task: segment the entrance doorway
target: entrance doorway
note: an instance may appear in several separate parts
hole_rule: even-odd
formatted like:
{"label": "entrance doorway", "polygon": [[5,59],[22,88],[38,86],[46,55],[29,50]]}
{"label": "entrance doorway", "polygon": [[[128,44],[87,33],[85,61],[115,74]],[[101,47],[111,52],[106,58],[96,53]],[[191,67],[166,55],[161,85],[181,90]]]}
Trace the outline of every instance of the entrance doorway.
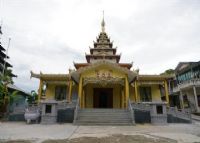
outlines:
{"label": "entrance doorway", "polygon": [[96,108],[113,108],[113,88],[94,88],[93,103],[93,107]]}

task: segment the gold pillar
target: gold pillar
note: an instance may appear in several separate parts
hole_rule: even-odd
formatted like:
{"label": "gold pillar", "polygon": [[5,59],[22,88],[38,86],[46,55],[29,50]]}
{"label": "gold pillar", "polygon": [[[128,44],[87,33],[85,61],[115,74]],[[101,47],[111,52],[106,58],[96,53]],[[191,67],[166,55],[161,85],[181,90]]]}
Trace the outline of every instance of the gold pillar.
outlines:
{"label": "gold pillar", "polygon": [[82,107],[82,77],[80,77],[79,84],[79,90],[78,94],[80,105],[79,103],[81,109]]}
{"label": "gold pillar", "polygon": [[125,79],[125,109],[128,105],[129,95],[129,85],[127,77]]}
{"label": "gold pillar", "polygon": [[40,82],[38,92],[38,102],[40,102],[41,98],[42,90],[43,82],[40,78]]}
{"label": "gold pillar", "polygon": [[167,85],[167,81],[165,79],[164,85],[165,83],[165,91],[166,101],[169,106],[169,94]]}
{"label": "gold pillar", "polygon": [[134,82],[135,92],[135,102],[138,102],[138,93],[137,88],[138,90],[137,85],[137,81]]}
{"label": "gold pillar", "polygon": [[68,98],[68,102],[71,102],[72,90],[72,83],[73,85],[72,80],[70,80],[69,83],[69,89]]}

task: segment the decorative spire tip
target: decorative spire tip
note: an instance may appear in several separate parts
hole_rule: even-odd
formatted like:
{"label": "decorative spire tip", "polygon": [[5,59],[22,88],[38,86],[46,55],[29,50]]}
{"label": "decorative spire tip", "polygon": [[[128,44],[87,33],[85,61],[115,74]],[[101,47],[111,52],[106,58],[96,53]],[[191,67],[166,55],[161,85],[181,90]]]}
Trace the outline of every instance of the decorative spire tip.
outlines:
{"label": "decorative spire tip", "polygon": [[105,27],[104,14],[104,10],[103,13],[103,18],[101,24],[102,33],[103,32],[105,32]]}

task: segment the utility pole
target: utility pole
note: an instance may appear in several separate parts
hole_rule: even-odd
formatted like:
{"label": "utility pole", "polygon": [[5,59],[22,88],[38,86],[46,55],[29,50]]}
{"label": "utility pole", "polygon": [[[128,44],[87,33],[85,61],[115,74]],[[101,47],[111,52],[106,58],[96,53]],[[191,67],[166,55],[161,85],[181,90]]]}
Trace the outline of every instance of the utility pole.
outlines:
{"label": "utility pole", "polygon": [[8,44],[6,52],[6,57],[5,57],[3,69],[3,74],[2,72],[3,76],[4,76],[6,68],[6,62],[8,58],[8,52],[10,45],[11,38],[9,38]]}

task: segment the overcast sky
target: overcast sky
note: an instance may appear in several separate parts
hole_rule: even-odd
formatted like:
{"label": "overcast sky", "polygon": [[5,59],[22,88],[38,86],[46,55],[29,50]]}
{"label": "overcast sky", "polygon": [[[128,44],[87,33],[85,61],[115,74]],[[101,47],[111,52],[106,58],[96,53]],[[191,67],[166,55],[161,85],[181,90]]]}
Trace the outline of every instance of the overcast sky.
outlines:
{"label": "overcast sky", "polygon": [[200,0],[0,0],[0,17],[3,21],[3,27],[2,44],[6,47],[8,43],[8,38],[11,37],[11,43],[9,51],[10,62],[13,66],[13,72],[19,76],[14,81],[17,86],[27,91],[38,89],[39,84],[37,79],[30,79],[30,71],[48,73],[68,73],[68,68],[74,68],[73,62],[86,62],[85,57],[85,53],[89,53],[89,46],[93,47],[93,40],[95,40],[100,31],[100,25],[102,18],[102,11],[105,11],[106,32],[114,42],[114,46],[118,47],[118,53],[122,53],[121,62],[134,62],[133,69],[139,68],[141,74],[159,74],[165,70],[171,68],[175,68],[179,61],[200,61]]}

